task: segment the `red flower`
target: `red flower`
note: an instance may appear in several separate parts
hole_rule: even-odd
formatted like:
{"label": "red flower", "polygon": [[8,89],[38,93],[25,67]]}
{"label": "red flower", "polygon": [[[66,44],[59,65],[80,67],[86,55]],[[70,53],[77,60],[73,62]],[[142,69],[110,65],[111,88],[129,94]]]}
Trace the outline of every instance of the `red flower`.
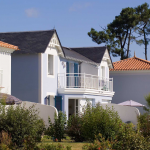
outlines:
{"label": "red flower", "polygon": [[100,147],[97,149],[100,150]]}

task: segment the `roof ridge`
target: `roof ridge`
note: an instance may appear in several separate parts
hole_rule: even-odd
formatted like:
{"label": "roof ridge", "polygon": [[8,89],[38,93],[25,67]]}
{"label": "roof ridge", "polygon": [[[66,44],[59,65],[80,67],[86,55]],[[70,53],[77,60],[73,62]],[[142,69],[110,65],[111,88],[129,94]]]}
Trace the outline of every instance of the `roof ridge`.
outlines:
{"label": "roof ridge", "polygon": [[143,59],[139,58],[135,56],[135,58],[145,62],[150,63],[150,61]]}
{"label": "roof ridge", "polygon": [[50,31],[54,30],[52,31],[56,31],[56,29],[52,29],[50,30],[41,30],[29,31],[21,31],[9,32],[0,32],[1,33],[18,33],[31,32],[39,32]]}
{"label": "roof ridge", "polygon": [[130,59],[133,59],[135,57],[130,57],[132,58],[128,58],[114,62],[113,63],[113,64],[117,63],[120,63],[126,61]]}
{"label": "roof ridge", "polygon": [[73,48],[95,48],[104,47],[108,48],[105,46],[92,46],[94,47],[91,46],[89,47],[70,47],[70,49]]}
{"label": "roof ridge", "polygon": [[134,59],[138,59],[145,62],[150,63],[150,61],[139,58],[135,56],[130,58],[124,59],[119,61],[113,62],[113,64],[118,63],[120,63],[128,60],[136,58]]}

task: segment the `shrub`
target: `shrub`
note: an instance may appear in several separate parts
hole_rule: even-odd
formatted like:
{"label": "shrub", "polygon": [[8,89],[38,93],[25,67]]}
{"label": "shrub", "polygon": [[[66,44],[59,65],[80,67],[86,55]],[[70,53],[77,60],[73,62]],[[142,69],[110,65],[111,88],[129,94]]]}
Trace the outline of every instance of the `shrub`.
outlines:
{"label": "shrub", "polygon": [[118,130],[118,135],[113,139],[107,139],[103,138],[101,134],[97,137],[93,144],[88,144],[84,145],[83,150],[104,150],[108,149],[113,150],[111,149],[120,150],[128,150],[126,149],[133,150],[149,150],[150,148],[149,142],[147,142],[145,138],[141,135],[141,133],[135,130],[133,126],[133,124],[127,124],[123,123]]}
{"label": "shrub", "polygon": [[89,104],[85,107],[84,114],[82,116],[82,130],[83,136],[86,140],[93,141],[95,140],[95,136],[97,136],[100,132],[105,139],[111,138],[114,138],[117,134],[119,126],[122,122],[117,112],[115,112],[113,108],[110,108],[106,106],[106,109],[104,109],[99,103],[94,107],[93,107]]}
{"label": "shrub", "polygon": [[132,123],[128,124],[124,124],[124,122],[120,127],[118,133],[118,135],[117,135],[115,144],[113,146],[114,149],[118,150],[122,149],[123,150],[131,149],[132,150],[145,150],[150,149],[149,143],[146,140],[141,134],[138,130],[136,131],[133,124]]}
{"label": "shrub", "polygon": [[150,135],[150,115],[147,113],[144,114],[139,116],[138,117],[138,125],[139,129],[144,137],[149,137]]}
{"label": "shrub", "polygon": [[95,138],[97,139],[93,141],[95,142],[91,144],[86,144],[81,148],[84,150],[108,150],[106,149],[112,150],[113,146],[114,141],[113,143],[113,141],[105,140],[104,136],[103,138],[101,134],[100,134]]}
{"label": "shrub", "polygon": [[11,136],[6,132],[2,131],[0,137],[0,150],[6,150],[4,149],[8,150],[11,149],[15,149],[15,145],[13,145],[11,138]]}
{"label": "shrub", "polygon": [[66,120],[66,116],[63,112],[59,111],[58,116],[55,114],[54,119],[54,123],[52,123],[50,117],[49,120],[49,126],[46,132],[46,134],[54,138],[54,142],[57,138],[60,143],[62,138],[63,139],[64,138],[65,128]]}
{"label": "shrub", "polygon": [[29,109],[25,108],[25,105],[22,107],[19,105],[15,107],[11,106],[7,107],[3,105],[0,105],[0,132],[5,131],[7,131],[9,135],[10,134],[12,138],[12,142],[16,144],[17,146],[21,146],[26,138],[30,137],[30,141],[31,139],[33,143],[36,143],[39,138],[40,138],[45,126],[43,120],[39,118],[38,114],[38,110],[37,109],[36,110],[34,105],[28,108]]}
{"label": "shrub", "polygon": [[75,140],[77,142],[81,142],[85,139],[83,137],[81,127],[82,129],[82,120],[81,116],[77,115],[74,115],[70,116],[68,121],[66,133],[69,134],[67,135],[71,137],[71,139]]}

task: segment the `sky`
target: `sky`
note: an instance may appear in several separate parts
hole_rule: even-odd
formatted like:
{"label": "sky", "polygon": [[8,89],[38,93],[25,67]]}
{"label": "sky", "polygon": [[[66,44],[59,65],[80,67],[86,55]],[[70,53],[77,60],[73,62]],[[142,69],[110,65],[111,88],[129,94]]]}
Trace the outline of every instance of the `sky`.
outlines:
{"label": "sky", "polygon": [[[97,31],[101,31],[101,27],[105,27],[120,13],[123,8],[130,7],[135,7],[142,4],[146,2],[150,5],[150,0],[0,0],[0,32],[10,32],[25,31],[48,30],[55,28],[56,29],[62,45],[68,47],[79,47],[100,46],[104,46],[104,44],[98,45],[97,43],[93,42],[91,38],[86,34],[93,28],[97,30]],[[131,47],[131,57],[133,56],[135,51],[137,57],[145,59],[144,52],[144,46],[139,46],[132,42]],[[112,57],[113,62],[120,60],[120,57]],[[150,46],[148,46],[148,60],[150,60]]]}

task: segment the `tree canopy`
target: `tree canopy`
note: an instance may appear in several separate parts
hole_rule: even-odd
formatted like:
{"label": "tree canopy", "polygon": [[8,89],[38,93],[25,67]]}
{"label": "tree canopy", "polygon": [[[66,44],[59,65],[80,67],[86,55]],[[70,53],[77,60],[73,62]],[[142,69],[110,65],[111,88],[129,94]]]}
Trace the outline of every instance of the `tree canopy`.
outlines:
{"label": "tree canopy", "polygon": [[[102,30],[101,31],[97,31],[93,28],[91,28],[91,31],[87,33],[92,39],[92,40],[98,44],[106,43],[108,49],[112,54],[115,57],[119,56],[121,60],[130,57],[130,44],[132,41],[136,41],[139,45],[141,41],[142,40],[137,38],[150,35],[149,34],[149,28],[150,10],[148,7],[150,6],[146,3],[144,4],[139,6],[135,8],[129,7],[122,9],[122,10],[118,16],[115,16],[115,19],[109,24],[108,24],[106,28],[102,28]],[[148,38],[144,38],[144,40],[143,45],[148,44],[149,41]],[[146,55],[148,54],[145,51]],[[145,32],[145,36],[144,34]]]}

